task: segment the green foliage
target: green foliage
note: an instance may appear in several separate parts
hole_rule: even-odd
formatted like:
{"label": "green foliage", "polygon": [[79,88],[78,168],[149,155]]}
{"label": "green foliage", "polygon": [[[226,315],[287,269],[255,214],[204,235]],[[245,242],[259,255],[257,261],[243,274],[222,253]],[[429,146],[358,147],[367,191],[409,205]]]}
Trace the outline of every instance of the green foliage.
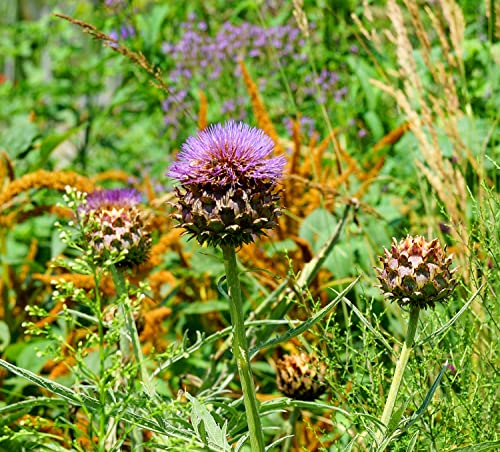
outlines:
{"label": "green foliage", "polygon": [[[366,1],[304,1],[310,36],[297,29],[291,1],[219,1],[163,2],[135,0],[115,9],[98,2],[39,2],[19,0],[0,6],[0,276],[0,450],[249,450],[247,423],[237,368],[231,352],[232,332],[221,252],[176,237],[168,217],[173,192],[165,171],[186,138],[196,132],[201,103],[199,89],[207,96],[207,122],[241,119],[256,126],[259,118],[238,68],[237,56],[245,61],[287,156],[295,154],[289,120],[301,117],[300,146],[295,170],[284,183],[287,202],[279,231],[238,255],[246,327],[267,450],[305,450],[311,437],[317,441],[316,450],[430,450],[498,450],[497,368],[495,342],[498,335],[500,267],[499,134],[499,46],[483,2],[459,1],[466,22],[458,67],[448,67],[439,38],[427,15],[424,24],[431,37],[430,55],[452,78],[460,104],[456,136],[451,140],[446,117],[434,118],[436,135],[426,127],[421,131],[437,145],[442,164],[463,177],[464,208],[454,217],[415,161],[428,168],[417,135],[405,129],[396,139],[390,134],[409,120],[373,79],[401,90],[403,82],[393,78],[401,56],[384,37],[381,52],[375,41],[365,39],[350,14],[362,14]],[[448,303],[421,314],[416,341],[383,443],[375,445],[381,414],[406,331],[407,312],[382,298],[373,269],[384,246],[408,233],[439,237],[460,263],[461,283]],[[155,218],[154,245],[159,245],[151,266],[122,273],[119,264],[126,254],[117,252],[102,264],[94,260],[77,213],[84,196],[72,191],[66,197],[49,185],[32,184],[9,196],[12,185],[39,170],[75,170],[99,187],[133,184],[143,190],[149,213]],[[312,403],[280,397],[275,385],[275,363],[284,353],[310,352],[324,364],[328,393]],[[144,68],[113,50],[113,43],[92,39],[77,26],[52,15],[60,11],[104,31],[160,69],[168,89],[158,89]],[[182,42],[189,30],[202,40],[237,52],[218,59],[205,48],[197,60],[186,50],[182,58],[164,49]],[[417,74],[426,95],[444,96],[444,90],[429,74],[416,36],[410,36]],[[237,41],[250,28],[298,31],[297,39],[257,45],[254,38]],[[372,20],[362,22],[372,30],[390,28],[385,8],[371,1]],[[332,126],[336,145],[327,145],[318,157],[317,144],[329,136]],[[239,30],[227,43],[217,35],[227,25]],[[120,177],[98,178],[111,169],[120,171]],[[467,157],[456,163],[457,149],[467,150]],[[341,152],[342,176],[336,169],[337,152]],[[153,319],[151,305],[165,316]],[[191,73],[175,75],[187,63]],[[64,215],[50,207],[71,207]],[[123,26],[132,26],[135,32],[123,35]],[[463,226],[468,238],[453,233]]]}

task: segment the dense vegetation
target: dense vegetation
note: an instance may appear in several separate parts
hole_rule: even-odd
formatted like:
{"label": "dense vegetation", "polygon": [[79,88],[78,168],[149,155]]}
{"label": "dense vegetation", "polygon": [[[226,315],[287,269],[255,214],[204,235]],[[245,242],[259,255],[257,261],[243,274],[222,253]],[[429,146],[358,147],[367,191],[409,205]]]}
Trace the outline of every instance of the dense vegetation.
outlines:
{"label": "dense vegetation", "polygon": [[[0,433],[0,450],[259,450],[258,435],[269,450],[498,450],[498,370],[499,214],[500,9],[495,1],[325,0],[171,1],[139,0],[14,0],[0,3]],[[233,119],[261,129],[273,143],[272,157],[286,156],[283,176],[249,157],[242,162],[268,175],[266,181],[242,174],[228,186],[196,180],[179,152],[201,132]],[[246,187],[250,192],[248,205],[261,222],[228,236],[205,210],[190,211],[191,191],[217,215],[228,215],[218,203],[229,192],[235,205]],[[434,286],[423,298],[392,286],[386,273],[409,264],[400,253],[408,245],[424,263]],[[234,299],[239,283],[245,324],[237,326]],[[241,370],[245,337],[251,362],[250,375]],[[255,393],[259,420],[253,421],[248,402]],[[389,395],[397,396],[394,410],[387,408]],[[199,239],[206,228],[213,228],[209,239]],[[221,162],[208,161],[212,175]],[[248,388],[248,374],[256,389]]]}

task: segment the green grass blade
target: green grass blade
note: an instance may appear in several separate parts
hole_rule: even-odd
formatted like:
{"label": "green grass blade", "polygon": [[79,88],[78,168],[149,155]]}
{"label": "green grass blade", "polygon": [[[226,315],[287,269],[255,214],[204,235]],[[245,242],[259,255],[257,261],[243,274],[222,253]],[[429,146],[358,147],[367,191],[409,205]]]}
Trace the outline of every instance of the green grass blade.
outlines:
{"label": "green grass blade", "polygon": [[330,310],[334,308],[337,303],[343,298],[345,294],[349,292],[355,284],[359,281],[360,277],[358,277],[348,286],[333,300],[327,305],[320,310],[312,317],[308,320],[301,323],[298,327],[290,329],[285,333],[270,340],[265,342],[261,342],[251,349],[250,356],[253,357],[256,353],[265,348],[291,339],[299,335],[307,330],[326,316]]}

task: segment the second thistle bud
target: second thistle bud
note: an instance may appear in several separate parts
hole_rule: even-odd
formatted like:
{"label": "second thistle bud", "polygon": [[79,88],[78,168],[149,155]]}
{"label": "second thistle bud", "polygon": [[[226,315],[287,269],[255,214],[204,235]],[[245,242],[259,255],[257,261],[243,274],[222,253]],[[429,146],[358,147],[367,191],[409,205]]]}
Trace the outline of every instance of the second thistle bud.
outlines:
{"label": "second thistle bud", "polygon": [[455,269],[450,269],[452,261],[452,256],[447,254],[437,239],[429,241],[420,236],[408,236],[398,243],[395,238],[390,250],[385,249],[385,256],[380,257],[383,267],[377,269],[380,286],[385,296],[398,302],[401,306],[406,305],[417,306],[421,308],[434,307],[436,302],[445,300],[451,294],[457,282],[454,277]]}
{"label": "second thistle bud", "polygon": [[140,198],[138,191],[130,189],[98,190],[89,194],[85,204],[80,211],[85,227],[85,238],[90,246],[95,261],[100,264],[104,263],[107,259],[122,255],[124,256],[116,264],[125,267],[132,267],[141,263],[147,259],[152,242],[150,225],[146,214],[138,205]]}

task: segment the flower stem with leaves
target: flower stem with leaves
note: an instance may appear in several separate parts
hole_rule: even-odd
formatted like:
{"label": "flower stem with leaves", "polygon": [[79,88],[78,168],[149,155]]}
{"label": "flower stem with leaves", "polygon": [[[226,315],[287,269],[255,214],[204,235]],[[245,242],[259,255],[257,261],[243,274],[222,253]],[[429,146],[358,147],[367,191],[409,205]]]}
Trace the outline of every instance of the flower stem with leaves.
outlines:
{"label": "flower stem with leaves", "polygon": [[248,423],[249,432],[252,451],[264,451],[264,441],[253,377],[250,364],[248,347],[244,323],[243,305],[235,251],[234,247],[228,246],[222,246],[227,284],[229,291],[229,298],[231,319],[233,330],[233,353],[235,357],[241,381],[244,402]]}
{"label": "flower stem with leaves", "polygon": [[264,441],[251,367],[244,323],[241,290],[236,259],[236,249],[245,243],[251,243],[266,230],[275,227],[280,214],[278,181],[282,176],[286,160],[284,156],[270,157],[275,145],[273,141],[263,130],[233,121],[228,121],[224,124],[216,124],[201,131],[194,137],[189,137],[167,174],[181,183],[176,189],[177,197],[175,217],[188,234],[196,238],[200,244],[208,244],[222,248],[229,292],[231,320],[233,328],[233,351],[240,376],[252,450],[257,452],[264,451]]}
{"label": "flower stem with leaves", "polygon": [[380,420],[383,425],[382,429],[387,429],[378,432],[377,438],[377,442],[380,442],[387,430],[393,411],[399,390],[407,363],[413,347],[415,335],[417,329],[420,310],[421,309],[417,306],[411,308],[407,332],[404,344],[395,369],[390,389],[386,401],[382,416]]}

